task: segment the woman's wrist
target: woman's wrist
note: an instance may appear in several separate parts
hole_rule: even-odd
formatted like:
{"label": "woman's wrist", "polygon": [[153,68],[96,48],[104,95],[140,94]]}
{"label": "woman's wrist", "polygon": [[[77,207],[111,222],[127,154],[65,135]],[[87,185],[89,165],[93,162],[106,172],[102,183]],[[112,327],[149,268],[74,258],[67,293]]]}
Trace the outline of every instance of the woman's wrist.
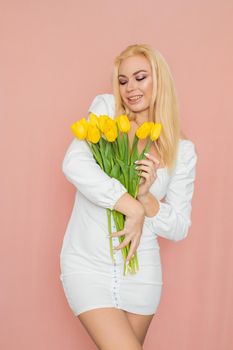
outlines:
{"label": "woman's wrist", "polygon": [[140,203],[147,203],[149,199],[149,192],[145,193],[147,194],[141,195],[137,195],[137,199],[138,199]]}
{"label": "woman's wrist", "polygon": [[114,207],[114,209],[122,213],[127,216],[133,216],[137,215],[142,216],[145,214],[144,209],[144,207],[140,201],[133,197],[127,192],[121,196],[115,204]]}
{"label": "woman's wrist", "polygon": [[150,192],[145,193],[147,194],[137,196],[137,200],[141,203],[144,208],[145,214],[145,216],[150,217],[152,217],[156,215],[159,210],[160,207],[159,202]]}

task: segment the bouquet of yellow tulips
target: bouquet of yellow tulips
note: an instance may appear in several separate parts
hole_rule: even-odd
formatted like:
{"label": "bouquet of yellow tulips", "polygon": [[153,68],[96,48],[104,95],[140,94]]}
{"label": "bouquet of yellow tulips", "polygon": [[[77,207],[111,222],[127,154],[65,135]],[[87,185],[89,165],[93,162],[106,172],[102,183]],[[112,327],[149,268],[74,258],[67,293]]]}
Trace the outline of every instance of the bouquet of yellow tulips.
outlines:
{"label": "bouquet of yellow tulips", "polygon": [[[140,174],[135,168],[134,161],[144,159],[144,154],[150,149],[151,143],[159,137],[162,127],[160,123],[146,122],[141,125],[135,132],[132,148],[130,150],[128,134],[131,126],[127,115],[120,115],[113,119],[107,115],[100,115],[99,117],[92,113],[90,113],[88,122],[84,117],[71,125],[71,129],[76,137],[81,140],[86,140],[96,161],[102,169],[105,172],[111,177],[118,179],[125,187],[130,195],[136,199],[140,180]],[[115,261],[113,253],[111,222],[111,216],[113,216],[117,231],[123,230],[124,226],[125,215],[115,210],[111,210],[107,207],[108,229],[110,237],[110,254],[113,261]],[[139,268],[137,252],[131,258],[127,267],[126,260],[130,247],[130,243],[121,249],[124,260],[124,276],[129,270],[133,275],[137,272]],[[147,138],[149,136],[145,147],[141,154],[138,153],[138,140]],[[118,236],[120,243],[124,240],[124,237]]]}

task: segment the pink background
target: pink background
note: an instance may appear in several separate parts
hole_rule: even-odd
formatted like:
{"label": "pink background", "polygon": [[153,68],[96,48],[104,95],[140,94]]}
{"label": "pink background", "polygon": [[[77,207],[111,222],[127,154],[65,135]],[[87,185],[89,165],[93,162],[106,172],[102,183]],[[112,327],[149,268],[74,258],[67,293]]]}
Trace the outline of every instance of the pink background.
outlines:
{"label": "pink background", "polygon": [[178,0],[157,2],[153,1],[66,0],[21,1],[1,0],[0,5],[0,72],[1,158],[1,242],[0,246],[1,268],[1,329],[0,348],[10,350],[92,349],[96,348],[78,319],[74,317],[65,299],[59,279],[59,255],[65,229],[72,209],[75,189],[63,176],[61,166],[65,151],[73,137],[69,127],[71,123],[87,115],[87,109],[96,94],[111,93],[111,76],[114,57],[128,45],[135,43],[149,43],[162,53],[170,66],[175,80],[181,107],[183,129],[196,145],[199,157],[198,161],[196,187],[193,200],[192,225],[188,237],[183,241],[176,243],[160,238],[164,285],[160,305],[148,332],[144,348],[148,350],[197,350],[229,350],[233,348],[233,261],[232,198],[232,137],[232,64],[233,60],[232,39],[233,6],[231,1],[197,1]]}

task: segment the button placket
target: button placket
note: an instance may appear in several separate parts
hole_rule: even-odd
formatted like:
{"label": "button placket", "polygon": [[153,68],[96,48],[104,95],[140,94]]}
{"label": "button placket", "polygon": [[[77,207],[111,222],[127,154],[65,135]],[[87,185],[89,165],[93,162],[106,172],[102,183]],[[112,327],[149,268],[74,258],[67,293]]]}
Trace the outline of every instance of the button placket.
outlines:
{"label": "button placket", "polygon": [[[120,244],[119,237],[116,236],[112,238],[113,242],[113,248],[117,246]],[[119,261],[119,255],[121,254],[121,250],[115,250],[113,249],[113,253],[118,263]],[[112,228],[112,232],[116,232],[117,230],[115,223],[113,223]]]}
{"label": "button placket", "polygon": [[[115,257],[115,262],[113,262],[112,269],[112,287],[113,299],[116,307],[120,306],[119,305],[119,271],[120,265],[119,267],[120,262],[120,258],[121,250],[115,250],[113,249],[114,259]],[[117,246],[120,244],[119,239],[119,237],[113,237],[113,248]],[[116,227],[114,223],[112,226],[112,232],[116,232]]]}

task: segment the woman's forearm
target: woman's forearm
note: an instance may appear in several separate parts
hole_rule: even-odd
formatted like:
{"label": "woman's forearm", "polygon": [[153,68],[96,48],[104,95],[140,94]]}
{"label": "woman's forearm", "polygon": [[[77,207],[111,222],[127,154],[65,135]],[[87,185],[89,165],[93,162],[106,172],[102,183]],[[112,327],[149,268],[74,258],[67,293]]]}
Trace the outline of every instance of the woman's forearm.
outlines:
{"label": "woman's forearm", "polygon": [[124,215],[132,217],[132,216],[137,215],[145,215],[143,205],[136,199],[127,192],[121,196],[115,204],[114,207],[114,209],[124,214]]}
{"label": "woman's forearm", "polygon": [[146,195],[138,196],[137,195],[137,200],[142,204],[145,212],[145,216],[150,217],[152,217],[156,215],[160,208],[159,203],[152,193],[148,192]]}

